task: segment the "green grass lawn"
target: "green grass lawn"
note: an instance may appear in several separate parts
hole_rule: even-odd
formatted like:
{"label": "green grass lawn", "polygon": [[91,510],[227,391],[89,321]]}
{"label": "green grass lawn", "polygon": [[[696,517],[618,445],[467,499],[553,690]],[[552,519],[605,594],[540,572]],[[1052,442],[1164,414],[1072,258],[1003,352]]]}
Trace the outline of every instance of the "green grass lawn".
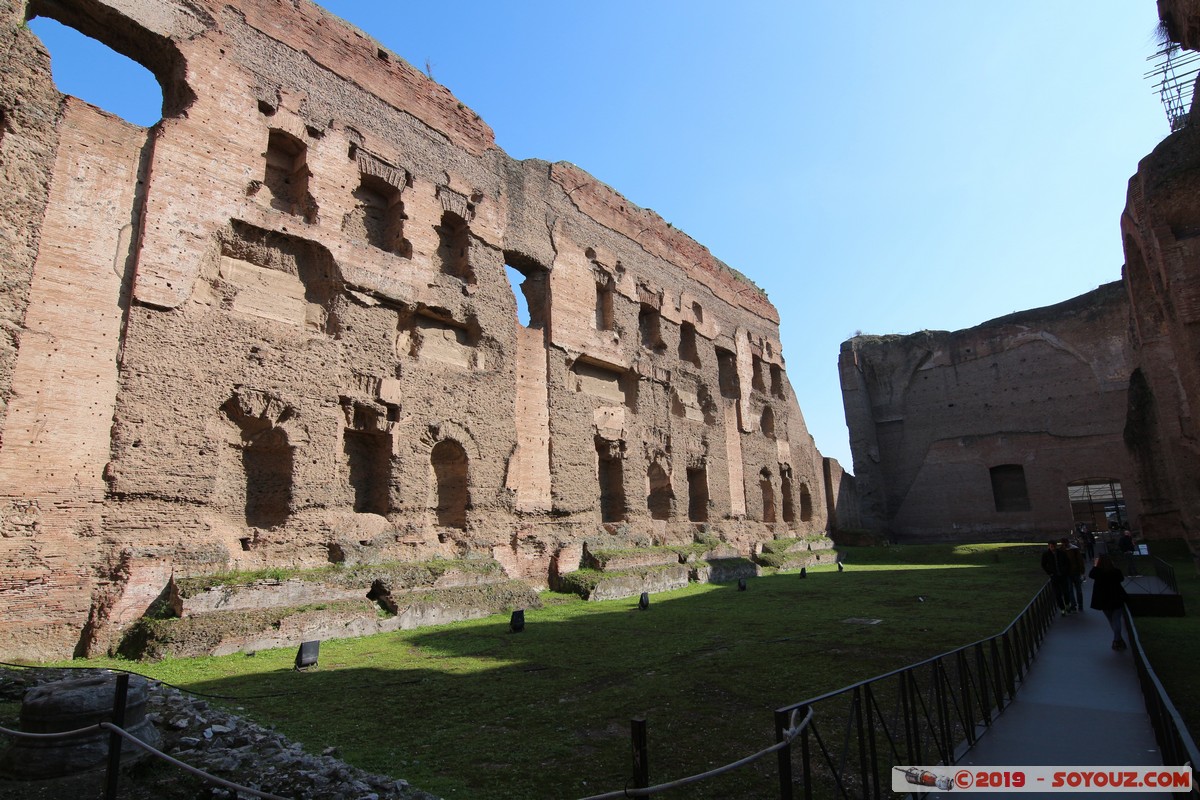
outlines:
{"label": "green grass lawn", "polygon": [[[362,768],[403,778],[439,796],[486,800],[578,797],[624,787],[630,777],[630,719],[647,718],[651,781],[671,780],[728,763],[773,743],[772,710],[990,636],[1004,628],[1045,582],[1038,562],[1041,545],[947,545],[846,549],[844,573],[827,568],[751,579],[745,593],[730,585],[697,585],[653,596],[649,610],[639,611],[635,599],[590,603],[562,595],[544,594],[545,608],[527,611],[525,632],[509,633],[507,616],[322,644],[319,670],[293,672],[294,648],[216,658],[183,659],[141,664],[96,659],[87,664],[130,668],[188,689],[246,698],[227,704],[317,751],[333,745],[344,759]],[[737,792],[718,782],[688,789],[687,797],[756,796],[750,785],[760,780],[768,797],[775,778],[772,758],[758,770],[738,773]]]}
{"label": "green grass lawn", "polygon": [[1173,566],[1188,617],[1138,617],[1134,621],[1150,663],[1191,731],[1200,731],[1200,686],[1195,679],[1197,664],[1200,664],[1200,577],[1183,541],[1150,542],[1150,553],[1164,559]]}

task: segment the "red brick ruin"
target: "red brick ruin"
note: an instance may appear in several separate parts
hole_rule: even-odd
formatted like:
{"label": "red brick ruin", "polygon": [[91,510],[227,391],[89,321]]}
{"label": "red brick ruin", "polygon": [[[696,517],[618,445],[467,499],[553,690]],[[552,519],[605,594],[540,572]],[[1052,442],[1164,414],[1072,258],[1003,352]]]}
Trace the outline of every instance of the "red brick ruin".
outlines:
{"label": "red brick ruin", "polygon": [[[1129,184],[1126,209],[1119,221],[1126,252],[1122,280],[1056,306],[1018,313],[961,332],[927,331],[907,336],[858,336],[842,345],[840,372],[864,526],[902,540],[1063,535],[1079,517],[1069,498],[1069,488],[1088,483],[1118,483],[1125,499],[1125,521],[1146,538],[1186,538],[1200,564],[1200,129],[1193,111],[1139,165]],[[1191,51],[1200,47],[1200,4],[1194,0],[1157,0],[1165,38]]]}
{"label": "red brick ruin", "polygon": [[[394,611],[396,566],[454,560],[538,589],[587,564],[589,552],[709,542],[714,556],[749,558],[780,539],[825,550],[830,503],[853,494],[848,477],[816,450],[784,371],[776,310],[761,291],[685,235],[570,164],[514,160],[496,147],[490,128],[449,92],[366,36],[306,0],[0,0],[6,54],[0,64],[0,318],[5,326],[0,351],[0,628],[5,658],[43,658],[105,651],[156,601],[170,595],[178,613],[247,610],[368,596]],[[23,23],[38,15],[55,18],[145,65],[163,86],[163,120],[149,129],[135,126],[54,89],[48,52]],[[275,580],[238,596],[171,593],[181,579],[237,570],[331,565],[367,568],[363,584],[301,586]],[[376,629],[350,613],[318,621],[324,635],[351,635]],[[519,272],[530,319],[521,324],[506,268]],[[203,648],[216,652],[250,645],[221,638]],[[296,638],[312,632],[295,621],[274,624]],[[448,618],[428,608],[405,625]],[[388,565],[390,578],[370,574],[370,565]],[[717,576],[693,567],[682,579]],[[470,589],[469,569],[453,585]]]}

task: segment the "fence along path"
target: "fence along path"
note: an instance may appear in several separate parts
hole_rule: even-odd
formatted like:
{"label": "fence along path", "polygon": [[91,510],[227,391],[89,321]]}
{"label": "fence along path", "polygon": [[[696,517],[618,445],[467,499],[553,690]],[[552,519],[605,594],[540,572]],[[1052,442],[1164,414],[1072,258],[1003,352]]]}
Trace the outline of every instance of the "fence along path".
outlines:
{"label": "fence along path", "polygon": [[[1019,693],[974,747],[957,764],[976,766],[1154,766],[1163,764],[1140,685],[1132,649],[1117,652],[1111,649],[1111,630],[1102,612],[1090,609],[1059,619],[1050,629]],[[1121,792],[1120,798],[1162,800],[1168,794]],[[1016,797],[1009,792],[971,792],[970,798]],[[1062,793],[1021,793],[1019,798],[1062,797]],[[1090,602],[1092,582],[1085,583],[1085,608]],[[950,798],[952,793],[929,793],[926,798]]]}

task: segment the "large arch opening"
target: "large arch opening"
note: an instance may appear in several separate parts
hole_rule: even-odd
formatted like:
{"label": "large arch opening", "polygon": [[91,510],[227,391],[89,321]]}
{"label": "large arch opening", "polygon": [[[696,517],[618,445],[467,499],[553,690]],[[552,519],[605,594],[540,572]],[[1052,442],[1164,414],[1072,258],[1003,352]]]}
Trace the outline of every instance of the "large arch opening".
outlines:
{"label": "large arch opening", "polygon": [[438,526],[465,530],[467,526],[467,510],[469,506],[468,473],[468,459],[465,449],[458,442],[451,439],[445,439],[434,445],[430,456],[434,479],[435,509]]}
{"label": "large arch opening", "polygon": [[28,26],[50,52],[53,78],[60,91],[85,101],[140,127],[150,127],[164,117],[174,117],[183,113],[195,98],[188,84],[184,59],[170,39],[145,29],[133,20],[115,11],[96,13],[91,4],[30,0],[26,8]]}
{"label": "large arch opening", "polygon": [[1085,523],[1091,531],[1119,530],[1129,525],[1121,484],[1118,479],[1110,477],[1094,477],[1076,480],[1068,484],[1067,491],[1075,527]]}

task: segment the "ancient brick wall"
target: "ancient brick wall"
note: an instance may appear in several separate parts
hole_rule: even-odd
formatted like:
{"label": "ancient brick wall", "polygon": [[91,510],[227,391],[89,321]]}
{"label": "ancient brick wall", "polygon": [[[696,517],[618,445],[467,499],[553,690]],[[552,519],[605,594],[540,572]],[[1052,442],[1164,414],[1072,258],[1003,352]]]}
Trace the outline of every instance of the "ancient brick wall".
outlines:
{"label": "ancient brick wall", "polygon": [[[1131,359],[1126,335],[1128,307],[1122,285],[1114,283],[1059,305],[1014,314],[960,332],[926,331],[906,336],[860,336],[843,343],[839,364],[863,525],[905,540],[1060,535],[1074,524],[1067,484],[1089,478],[1113,478],[1121,483],[1129,517],[1136,523],[1141,513],[1134,467],[1123,440]],[[1024,499],[1005,496],[1013,480]]]}
{"label": "ancient brick wall", "polygon": [[[1136,460],[1145,504],[1144,524],[1148,535],[1187,538],[1200,559],[1200,430],[1194,410],[1200,402],[1200,238],[1200,135],[1194,107],[1190,119],[1142,160],[1129,184],[1126,209],[1120,220],[1126,260],[1123,276],[1131,307],[1130,337],[1134,350],[1126,441]],[[1171,39],[1189,50],[1200,44],[1200,7],[1190,0],[1159,0],[1159,12]]]}
{"label": "ancient brick wall", "polygon": [[[826,530],[824,470],[790,387],[779,345],[778,314],[763,293],[686,236],[571,165],[513,160],[495,147],[489,127],[446,90],[310,2],[90,0],[22,4],[1,0],[7,55],[0,101],[4,185],[0,187],[5,282],[0,303],[9,345],[0,355],[0,390],[5,406],[0,481],[5,516],[0,549],[0,622],[7,657],[61,655],[102,645],[161,593],[169,576],[267,566],[488,556],[536,587],[579,567],[583,545],[673,543],[714,534],[747,553],[764,539]],[[147,131],[55,93],[46,55],[22,22],[27,14],[53,16],[147,65],[164,87],[164,120]],[[505,265],[520,271],[532,317],[519,324]]]}

